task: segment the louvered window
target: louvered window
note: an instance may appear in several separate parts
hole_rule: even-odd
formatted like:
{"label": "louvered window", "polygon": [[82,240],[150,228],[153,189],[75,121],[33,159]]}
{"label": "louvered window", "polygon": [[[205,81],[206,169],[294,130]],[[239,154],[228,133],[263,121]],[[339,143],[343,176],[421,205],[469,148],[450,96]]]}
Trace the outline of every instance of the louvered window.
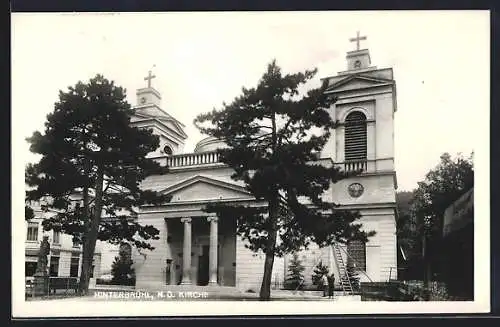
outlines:
{"label": "louvered window", "polygon": [[351,113],[346,117],[345,124],[345,161],[358,161],[367,159],[367,139],[366,116],[360,112],[356,111]]}
{"label": "louvered window", "polygon": [[361,270],[366,271],[366,248],[365,243],[361,241],[356,240],[354,241],[350,241],[347,246],[347,250],[349,255],[348,258],[348,265],[357,268],[357,270]]}

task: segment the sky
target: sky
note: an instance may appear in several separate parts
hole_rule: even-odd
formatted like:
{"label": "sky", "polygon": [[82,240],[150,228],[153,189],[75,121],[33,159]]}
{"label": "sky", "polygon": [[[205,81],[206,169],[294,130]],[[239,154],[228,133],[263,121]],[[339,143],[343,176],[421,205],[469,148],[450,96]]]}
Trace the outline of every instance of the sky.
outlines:
{"label": "sky", "polygon": [[489,94],[490,54],[489,13],[485,11],[440,11],[332,12],[313,12],[125,13],[12,13],[12,124],[14,161],[24,164],[38,160],[24,140],[36,130],[43,131],[46,115],[53,110],[59,92],[80,81],[87,81],[98,73],[126,88],[129,102],[136,105],[135,90],[146,86],[144,78],[152,67],[155,76],[151,84],[162,94],[162,108],[184,124],[188,135],[185,151],[190,152],[202,137],[191,122],[199,114],[217,108],[240,94],[242,86],[254,87],[274,57],[286,74],[318,67],[318,74],[313,84],[323,77],[332,76],[346,69],[345,54],[356,46],[348,40],[359,32],[368,37],[360,46],[369,49],[372,63],[379,68],[393,67],[396,82],[398,110],[395,115],[395,166],[400,190],[412,190],[439,161],[442,152],[470,154],[474,149],[476,158],[489,158]]}

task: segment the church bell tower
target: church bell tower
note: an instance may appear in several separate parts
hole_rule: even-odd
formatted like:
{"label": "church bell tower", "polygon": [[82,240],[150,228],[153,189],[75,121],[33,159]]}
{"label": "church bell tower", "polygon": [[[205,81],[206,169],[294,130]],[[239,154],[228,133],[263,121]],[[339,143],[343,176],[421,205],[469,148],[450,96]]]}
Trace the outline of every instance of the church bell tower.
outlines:
{"label": "church bell tower", "polygon": [[148,154],[149,157],[155,157],[159,158],[182,153],[187,135],[184,130],[185,125],[161,108],[161,96],[159,91],[152,87],[151,82],[155,77],[150,70],[144,80],[148,82],[146,87],[138,89],[136,92],[137,101],[134,107],[135,113],[131,119],[131,124],[136,127],[152,129],[154,134],[158,135],[160,139],[160,145],[157,150]]}
{"label": "church bell tower", "polygon": [[338,124],[324,148],[322,156],[330,159],[343,171],[362,171],[359,175],[344,179],[332,185],[330,194],[333,202],[339,204],[341,208],[359,211],[362,217],[360,221],[365,231],[375,231],[376,235],[370,238],[366,244],[353,244],[352,249],[346,249],[361,271],[360,278],[366,281],[384,281],[397,278],[396,211],[396,196],[397,183],[395,167],[394,136],[394,116],[397,110],[396,87],[392,68],[378,68],[372,65],[369,49],[360,47],[360,41],[368,39],[358,33],[356,37],[348,39],[356,44],[356,48],[346,53],[347,70],[339,72],[334,76],[324,78],[328,86],[326,92],[337,97],[337,102],[328,109],[331,116]]}
{"label": "church bell tower", "polygon": [[161,96],[159,92],[151,86],[151,80],[157,76],[153,75],[151,71],[149,71],[147,76],[143,79],[147,82],[147,87],[138,89],[136,92],[137,100],[137,106],[150,105],[155,105],[159,107],[161,106]]}

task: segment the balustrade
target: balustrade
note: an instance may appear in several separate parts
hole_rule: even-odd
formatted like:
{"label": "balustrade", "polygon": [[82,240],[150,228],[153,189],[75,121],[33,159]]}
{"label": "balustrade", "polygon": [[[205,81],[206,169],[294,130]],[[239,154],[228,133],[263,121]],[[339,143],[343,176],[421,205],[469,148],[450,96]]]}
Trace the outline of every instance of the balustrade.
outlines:
{"label": "balustrade", "polygon": [[345,161],[343,164],[343,170],[347,172],[356,171],[361,171],[366,172],[367,170],[367,160],[355,160],[350,161]]}
{"label": "balustrade", "polygon": [[[183,167],[187,167],[191,166],[213,164],[220,163],[219,158],[219,154],[214,151],[212,152],[206,152],[194,153],[182,154],[174,155],[166,157],[166,162],[169,168]],[[347,172],[354,171],[362,170],[364,172],[375,169],[369,165],[367,160],[351,160],[341,163],[337,163],[341,169]]]}
{"label": "balustrade", "polygon": [[196,153],[182,154],[170,156],[166,158],[167,164],[170,168],[180,167],[184,167],[197,165],[212,164],[219,162],[219,154],[216,152],[199,152],[201,153]]}

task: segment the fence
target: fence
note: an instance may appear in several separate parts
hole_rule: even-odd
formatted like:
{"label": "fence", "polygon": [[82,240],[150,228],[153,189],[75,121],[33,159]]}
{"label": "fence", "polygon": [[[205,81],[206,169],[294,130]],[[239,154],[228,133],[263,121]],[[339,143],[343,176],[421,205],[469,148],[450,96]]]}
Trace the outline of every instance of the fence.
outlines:
{"label": "fence", "polygon": [[76,294],[78,290],[79,278],[75,277],[48,277],[39,279],[35,277],[27,277],[25,281],[25,296],[33,298],[37,297],[41,297],[43,298],[60,295]]}
{"label": "fence", "polygon": [[284,285],[283,278],[279,275],[275,275],[274,278],[274,280],[272,284],[272,289],[279,290],[279,289],[283,289]]}
{"label": "fence", "polygon": [[361,283],[361,293],[363,301],[442,301],[455,300],[448,296],[445,283],[433,282],[426,287],[422,281],[390,281],[388,282],[381,282]]}

